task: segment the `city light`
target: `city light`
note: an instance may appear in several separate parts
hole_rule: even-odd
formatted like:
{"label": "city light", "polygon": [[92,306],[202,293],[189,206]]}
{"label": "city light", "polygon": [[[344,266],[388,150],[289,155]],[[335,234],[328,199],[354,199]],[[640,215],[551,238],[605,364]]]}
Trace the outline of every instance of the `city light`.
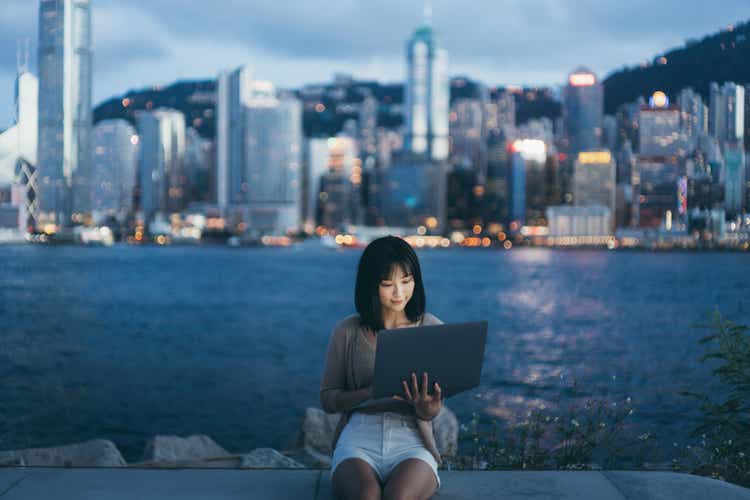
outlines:
{"label": "city light", "polygon": [[569,76],[569,82],[571,86],[579,87],[580,86],[593,86],[596,82],[596,76],[592,73],[574,73]]}
{"label": "city light", "polygon": [[667,96],[664,92],[660,91],[655,91],[649,99],[649,105],[653,108],[663,108],[669,106],[669,100]]}
{"label": "city light", "polygon": [[608,151],[587,151],[585,152],[581,152],[578,154],[577,161],[581,164],[609,164],[612,160],[612,154]]}
{"label": "city light", "polygon": [[520,139],[512,142],[512,148],[514,152],[519,152],[525,160],[538,161],[544,161],[546,154],[546,145],[544,141],[536,139]]}

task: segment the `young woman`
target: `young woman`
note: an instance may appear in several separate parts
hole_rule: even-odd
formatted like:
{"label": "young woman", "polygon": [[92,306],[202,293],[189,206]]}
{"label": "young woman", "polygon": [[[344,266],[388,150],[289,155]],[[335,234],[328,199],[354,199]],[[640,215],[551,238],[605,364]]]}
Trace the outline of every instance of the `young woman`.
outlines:
{"label": "young woman", "polygon": [[340,321],[331,333],[320,389],[320,403],[327,413],[343,413],[334,436],[331,475],[334,495],[347,499],[411,498],[418,499],[430,498],[441,485],[437,469],[441,459],[435,443],[432,421],[442,408],[442,394],[438,383],[429,383],[429,374],[404,374],[403,394],[381,399],[371,399],[377,333],[381,330],[443,323],[437,317],[425,311],[425,295],[419,262],[411,246],[399,237],[387,236],[372,241],[360,256],[355,289],[355,304],[357,312]]}

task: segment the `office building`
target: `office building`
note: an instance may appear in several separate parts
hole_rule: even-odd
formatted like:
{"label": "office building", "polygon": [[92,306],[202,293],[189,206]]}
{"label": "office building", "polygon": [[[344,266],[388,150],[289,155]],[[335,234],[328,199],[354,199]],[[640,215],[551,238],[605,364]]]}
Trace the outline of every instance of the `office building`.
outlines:
{"label": "office building", "polygon": [[327,227],[335,228],[343,224],[359,223],[359,196],[362,173],[361,161],[358,154],[357,142],[350,137],[310,138],[309,145],[309,156],[306,183],[305,223],[309,225],[321,224]]}
{"label": "office building", "polygon": [[414,155],[420,155],[429,160],[442,161],[448,158],[449,152],[449,99],[448,58],[447,51],[441,47],[439,38],[431,23],[430,13],[426,12],[424,23],[415,32],[407,44],[407,75],[405,91],[405,114],[406,122],[405,151]]}
{"label": "office building", "polygon": [[385,220],[387,225],[402,227],[411,227],[415,228],[422,225],[436,234],[440,233],[446,224],[446,185],[448,166],[445,162],[436,162],[427,160],[420,156],[403,155],[395,159],[387,171],[383,191],[383,200],[382,207]]}
{"label": "office building", "polygon": [[91,99],[92,85],[91,13],[89,0],[39,0],[39,40],[38,47],[39,93],[37,174],[38,178],[38,224],[68,225],[74,218],[80,220],[81,215],[90,212],[91,139],[92,119]]}
{"label": "office building", "polygon": [[217,80],[216,129],[216,197],[217,203],[221,209],[225,209],[231,204],[236,204],[246,202],[245,155],[245,108],[252,97],[253,89],[253,77],[252,68],[248,66],[242,66],[231,71],[224,71],[219,74]]}
{"label": "office building", "polygon": [[180,211],[185,206],[183,162],[186,144],[186,131],[184,114],[175,110],[162,108],[152,111],[144,111],[136,113],[137,130],[139,138],[138,185],[139,208],[147,224],[157,216],[165,219],[172,213]]}
{"label": "office building", "polygon": [[685,156],[687,152],[687,142],[681,128],[681,112],[679,107],[675,105],[670,105],[668,98],[663,92],[657,91],[651,97],[648,104],[641,107],[639,114],[639,156],[669,156],[676,155]]}
{"label": "office building", "polygon": [[94,128],[92,136],[93,160],[91,191],[91,203],[92,215],[95,223],[101,223],[113,217],[122,224],[133,211],[133,197],[137,174],[139,138],[134,128],[125,120],[116,119],[100,121]]}
{"label": "office building", "polygon": [[573,200],[575,206],[583,206],[598,205],[608,207],[611,214],[615,214],[615,198],[616,168],[614,159],[609,150],[599,150],[595,151],[583,151],[578,153],[574,165],[573,188]]}
{"label": "office building", "polygon": [[248,229],[258,234],[286,234],[297,231],[300,227],[301,219],[302,141],[302,111],[300,101],[290,96],[279,96],[270,82],[255,81],[253,95],[247,104],[245,112],[245,155],[246,167],[244,178],[243,194],[249,211]]}
{"label": "office building", "polygon": [[744,114],[745,88],[732,82],[726,82],[721,87],[715,82],[711,82],[709,91],[710,101],[708,126],[710,134],[722,144],[727,143],[736,143],[744,139]]}
{"label": "office building", "polygon": [[603,113],[603,86],[594,73],[583,67],[579,67],[568,75],[567,85],[563,89],[563,118],[564,134],[567,141],[567,152],[570,157],[574,157],[580,151],[597,149],[601,146]]}

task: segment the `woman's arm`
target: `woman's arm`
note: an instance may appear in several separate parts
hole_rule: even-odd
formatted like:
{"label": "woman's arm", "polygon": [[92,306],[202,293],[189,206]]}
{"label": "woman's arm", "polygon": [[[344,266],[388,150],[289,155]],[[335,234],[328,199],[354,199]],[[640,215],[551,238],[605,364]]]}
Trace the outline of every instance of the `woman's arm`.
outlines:
{"label": "woman's arm", "polygon": [[346,363],[345,357],[346,347],[346,326],[340,322],[334,329],[329,341],[323,374],[320,387],[320,400],[323,410],[328,413],[338,413],[347,411],[371,397],[371,387],[354,390],[348,390],[346,383],[346,375],[345,371]]}
{"label": "woman's arm", "polygon": [[356,390],[339,390],[334,394],[332,412],[344,412],[349,410],[360,403],[371,398],[372,392],[371,386]]}

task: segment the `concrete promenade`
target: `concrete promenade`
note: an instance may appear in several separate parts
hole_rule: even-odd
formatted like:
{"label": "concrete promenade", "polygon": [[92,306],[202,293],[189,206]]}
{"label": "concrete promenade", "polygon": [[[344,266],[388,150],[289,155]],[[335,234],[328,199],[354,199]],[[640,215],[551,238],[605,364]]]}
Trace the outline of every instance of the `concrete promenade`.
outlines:
{"label": "concrete promenade", "polygon": [[[0,500],[149,500],[164,499],[187,500],[284,499],[332,499],[328,469],[221,469],[94,468],[8,467],[0,467]],[[656,471],[441,471],[442,489],[432,498],[451,499],[527,499],[666,500],[750,500],[750,490],[718,480],[686,474]]]}

